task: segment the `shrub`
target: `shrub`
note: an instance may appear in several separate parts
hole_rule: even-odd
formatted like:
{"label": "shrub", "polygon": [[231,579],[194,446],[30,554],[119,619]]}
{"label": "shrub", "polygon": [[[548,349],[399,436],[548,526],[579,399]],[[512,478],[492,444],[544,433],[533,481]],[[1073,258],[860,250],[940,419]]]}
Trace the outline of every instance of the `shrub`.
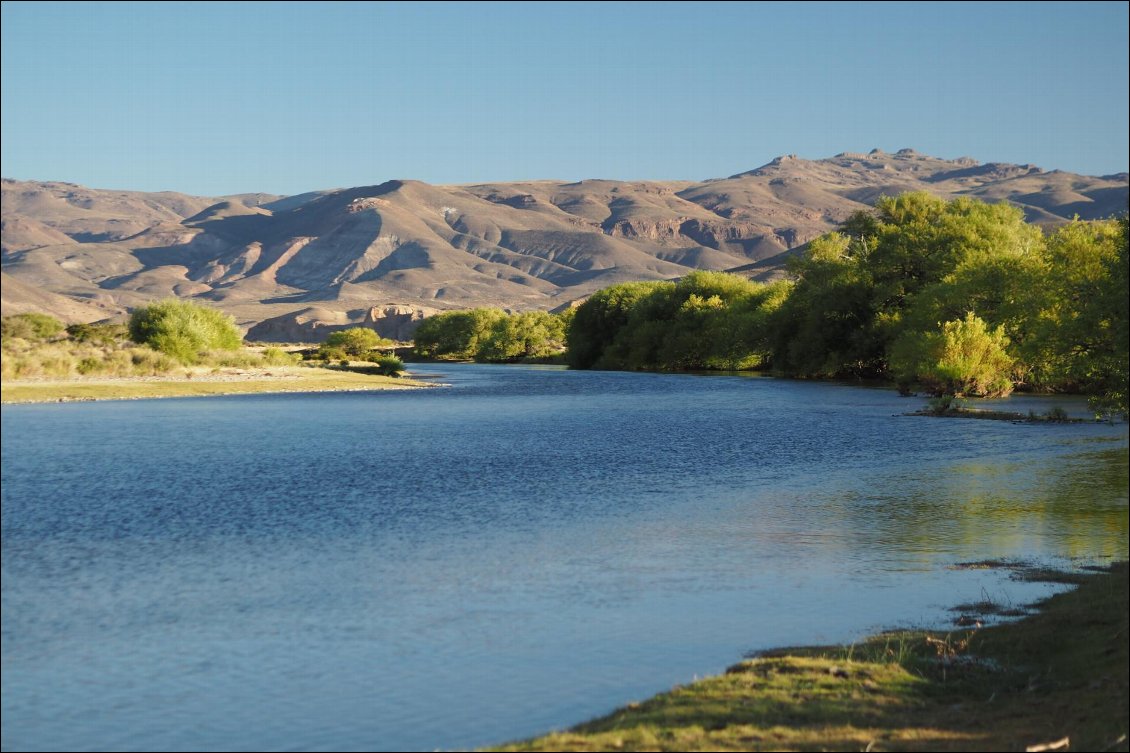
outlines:
{"label": "shrub", "polygon": [[393,356],[386,356],[376,359],[375,363],[379,374],[388,376],[397,377],[404,371],[404,363],[399,357]]}
{"label": "shrub", "polygon": [[1044,414],[1044,418],[1048,421],[1053,422],[1065,422],[1069,420],[1069,416],[1066,410],[1059,406],[1053,406]]}
{"label": "shrub", "polygon": [[255,368],[264,364],[261,355],[252,352],[242,351],[231,352],[227,351],[217,351],[201,354],[200,361],[209,365],[231,368]]}
{"label": "shrub", "polygon": [[269,366],[282,366],[293,365],[299,362],[302,358],[300,354],[287,352],[277,347],[267,347],[262,352],[262,356],[263,364]]}
{"label": "shrub", "polygon": [[126,342],[129,336],[128,328],[124,324],[108,323],[81,323],[67,326],[65,331],[75,342],[107,346]]}
{"label": "shrub", "polygon": [[359,357],[382,345],[391,344],[391,341],[382,339],[374,330],[362,327],[356,327],[333,332],[327,338],[324,344],[325,349],[337,349],[345,352],[348,356]]}
{"label": "shrub", "polygon": [[87,375],[104,370],[105,360],[95,357],[85,357],[80,360],[76,368],[79,374]]}
{"label": "shrub", "polygon": [[893,350],[892,362],[904,382],[915,376],[927,392],[936,395],[977,396],[987,397],[1007,395],[1013,390],[1013,383],[1011,378],[1014,361],[1006,351],[1009,343],[1002,326],[991,330],[983,320],[970,312],[964,319],[945,322],[937,332],[927,334],[909,333],[900,338]]}
{"label": "shrub", "polygon": [[128,351],[131,374],[144,376],[164,374],[177,368],[177,359],[166,354],[152,350],[140,348],[133,348]]}
{"label": "shrub", "polygon": [[339,347],[333,347],[324,345],[316,351],[315,360],[323,360],[327,362],[334,361],[341,361],[348,364],[348,355],[345,350]]}
{"label": "shrub", "polygon": [[26,313],[2,318],[0,322],[0,335],[4,339],[12,337],[39,342],[59,336],[64,330],[64,324],[54,317],[39,313]]}
{"label": "shrub", "polygon": [[963,410],[966,406],[962,401],[957,399],[952,394],[943,394],[929,400],[927,404],[927,410],[936,415],[944,415],[951,412],[957,412]]}
{"label": "shrub", "polygon": [[242,336],[233,318],[217,310],[190,302],[173,299],[166,299],[135,310],[130,318],[129,327],[130,338],[135,342],[147,345],[185,364],[196,363],[200,358],[200,352],[208,350],[236,350],[241,346]]}

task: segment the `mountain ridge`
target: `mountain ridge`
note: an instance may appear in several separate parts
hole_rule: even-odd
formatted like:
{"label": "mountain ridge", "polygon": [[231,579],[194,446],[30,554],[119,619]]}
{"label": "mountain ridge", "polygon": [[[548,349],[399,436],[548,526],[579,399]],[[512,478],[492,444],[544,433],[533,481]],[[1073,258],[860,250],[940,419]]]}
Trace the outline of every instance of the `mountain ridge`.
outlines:
{"label": "mountain ridge", "polygon": [[4,314],[49,301],[70,320],[104,318],[164,296],[198,298],[231,313],[261,339],[289,339],[306,331],[312,337],[357,322],[381,330],[379,311],[395,312],[397,334],[426,312],[483,305],[519,310],[559,308],[615,282],[681,277],[694,269],[737,270],[761,278],[778,274],[786,257],[883,195],[921,189],[949,199],[961,195],[1019,205],[1031,221],[1050,229],[1075,217],[1099,219],[1125,210],[1130,192],[1126,173],[1089,177],[1030,165],[930,157],[905,148],[896,152],[843,153],[815,161],[787,154],[751,170],[702,181],[549,180],[436,185],[409,179],[283,197],[266,193],[213,197],[91,189],[69,183],[2,180],[2,245],[4,281]]}

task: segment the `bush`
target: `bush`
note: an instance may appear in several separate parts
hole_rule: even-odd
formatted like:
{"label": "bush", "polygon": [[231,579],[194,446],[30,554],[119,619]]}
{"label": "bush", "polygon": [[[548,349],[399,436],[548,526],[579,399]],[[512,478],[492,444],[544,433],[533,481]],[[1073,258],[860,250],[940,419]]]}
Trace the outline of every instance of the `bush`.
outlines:
{"label": "bush", "polygon": [[2,318],[0,322],[0,335],[4,339],[11,337],[37,342],[48,340],[56,337],[64,332],[64,323],[49,315],[38,313],[26,313]]}
{"label": "bush", "polygon": [[341,361],[348,364],[348,355],[345,350],[339,347],[332,347],[324,345],[317,350],[313,360],[323,360],[327,362],[332,361]]}
{"label": "bush", "polygon": [[77,369],[78,373],[82,375],[88,375],[103,370],[105,360],[95,357],[85,357],[78,362]]}
{"label": "bush", "polygon": [[404,370],[404,364],[402,360],[395,356],[385,356],[374,360],[379,374],[387,376],[398,377]]}
{"label": "bush", "polygon": [[958,412],[965,409],[965,404],[950,394],[943,394],[929,400],[927,404],[927,410],[936,415],[944,415],[951,412]]}
{"label": "bush", "polygon": [[129,337],[136,343],[147,345],[185,364],[191,364],[199,361],[201,352],[209,350],[237,350],[242,342],[242,336],[233,318],[217,310],[189,302],[175,299],[166,299],[135,310],[129,321]]}
{"label": "bush", "polygon": [[565,318],[542,311],[533,311],[506,316],[494,322],[485,336],[479,339],[477,352],[473,354],[476,360],[496,362],[503,362],[531,358],[544,358],[564,351],[565,329]]}
{"label": "bush", "polygon": [[429,317],[422,322],[414,333],[414,346],[417,354],[429,358],[444,357],[457,360],[473,358],[480,352],[481,343],[486,340],[495,324],[506,319],[508,314],[498,309],[481,308],[471,310],[446,312]]}
{"label": "bush", "polygon": [[65,331],[75,342],[106,346],[127,342],[129,335],[127,327],[122,324],[106,323],[102,324],[96,323],[81,323],[67,326]]}
{"label": "bush", "polygon": [[349,356],[360,357],[379,346],[391,344],[391,342],[380,337],[374,330],[363,327],[356,327],[333,332],[327,338],[323,346],[326,350],[335,349],[342,351]]}
{"label": "bush", "polygon": [[1059,406],[1054,406],[1044,413],[1044,419],[1050,422],[1065,422],[1069,420],[1069,415],[1066,410]]}
{"label": "bush", "polygon": [[262,352],[262,356],[263,364],[269,366],[284,366],[297,364],[302,358],[301,354],[288,352],[276,347],[267,347]]}
{"label": "bush", "polygon": [[928,334],[910,333],[902,337],[895,345],[892,363],[901,375],[900,380],[906,382],[915,376],[928,393],[937,395],[993,397],[1008,395],[1013,390],[1012,373],[1014,361],[1007,353],[1009,343],[1002,326],[991,330],[984,321],[970,312],[964,319],[945,322],[937,332]]}

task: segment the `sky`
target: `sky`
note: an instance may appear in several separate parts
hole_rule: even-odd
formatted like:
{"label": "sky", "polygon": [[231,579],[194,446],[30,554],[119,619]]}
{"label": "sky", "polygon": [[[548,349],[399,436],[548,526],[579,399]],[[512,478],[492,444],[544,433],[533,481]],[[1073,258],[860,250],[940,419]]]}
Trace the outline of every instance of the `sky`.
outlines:
{"label": "sky", "polygon": [[1020,163],[1093,175],[1128,171],[1129,3],[379,3],[103,3],[3,2],[0,82],[1,172],[5,178],[67,181],[98,188],[169,190],[208,196],[258,191],[285,194],[411,178],[439,184],[546,179],[706,179],[751,170],[784,153],[815,159],[846,151],[913,149],[934,156]]}

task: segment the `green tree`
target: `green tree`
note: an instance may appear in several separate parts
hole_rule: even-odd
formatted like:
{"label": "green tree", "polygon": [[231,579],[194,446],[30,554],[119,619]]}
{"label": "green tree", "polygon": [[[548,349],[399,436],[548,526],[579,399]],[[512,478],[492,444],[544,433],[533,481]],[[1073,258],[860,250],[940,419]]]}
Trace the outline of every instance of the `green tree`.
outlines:
{"label": "green tree", "polygon": [[237,350],[242,344],[242,335],[233,318],[217,310],[191,302],[177,299],[166,299],[136,309],[131,315],[129,322],[130,339],[137,343],[147,345],[186,364],[196,363],[203,352],[210,350]]}
{"label": "green tree", "polygon": [[1026,223],[1021,211],[1006,204],[989,204],[964,197],[949,201],[920,192],[879,198],[874,215],[856,212],[842,227],[843,232],[826,235],[812,242],[806,254],[789,265],[798,282],[796,288],[779,311],[775,328],[773,366],[785,373],[808,376],[886,376],[892,343],[908,330],[925,334],[972,309],[993,323],[1003,323],[1019,345],[1030,336],[1033,281],[1039,279],[1044,240],[1039,229]]}
{"label": "green tree", "polygon": [[744,369],[763,366],[768,353],[769,313],[781,304],[791,286],[787,283],[764,285],[736,275],[717,272],[696,271],[674,283],[666,282],[617,286],[599,292],[590,299],[595,307],[586,309],[588,302],[579,309],[569,335],[569,360],[573,366],[583,368],[587,356],[574,351],[575,347],[592,348],[588,358],[599,349],[599,354],[591,364],[601,368],[677,370]]}
{"label": "green tree", "polygon": [[546,357],[561,352],[564,346],[565,334],[565,319],[544,311],[532,311],[507,316],[494,322],[485,337],[480,340],[474,356],[477,360],[501,362],[530,358]]}
{"label": "green tree", "polygon": [[456,359],[473,359],[480,349],[480,342],[488,337],[493,326],[498,322],[506,318],[507,314],[499,309],[479,308],[474,310],[446,312],[425,319],[419,326],[414,335],[414,346],[417,353],[425,357],[444,357]]}
{"label": "green tree", "polygon": [[798,281],[787,299],[778,307],[771,323],[773,369],[792,375],[811,377],[831,377],[838,376],[871,377],[884,375],[886,369],[887,317],[881,316],[874,278],[869,263],[868,245],[875,239],[854,239],[839,233],[832,233],[813,240],[806,254],[790,263],[789,270]]}
{"label": "green tree", "polygon": [[926,391],[936,395],[988,397],[1008,395],[1013,389],[1012,372],[1014,361],[1007,353],[1008,339],[1001,325],[992,330],[982,319],[968,312],[964,318],[946,322],[935,333],[907,333],[896,342],[892,359],[894,370],[906,381],[916,378]]}
{"label": "green tree", "polygon": [[365,327],[354,327],[333,332],[328,335],[324,343],[324,349],[335,353],[339,351],[349,357],[358,358],[367,354],[381,345],[389,344],[389,341],[382,338],[373,330]]}
{"label": "green tree", "polygon": [[633,308],[642,299],[660,290],[673,289],[674,285],[669,282],[634,282],[615,285],[598,291],[577,308],[567,333],[567,359],[571,367],[582,369],[602,366],[601,361],[606,348],[613,342],[621,328],[626,324]]}
{"label": "green tree", "polygon": [[1091,394],[1097,412],[1126,413],[1126,404],[1127,310],[1127,221],[1125,217],[1118,221],[1085,222],[1077,220],[1061,228],[1049,238],[1046,275],[1039,288],[1045,294],[1037,325],[1038,335],[1027,349],[1029,358],[1045,364],[1049,382],[1079,389]]}

